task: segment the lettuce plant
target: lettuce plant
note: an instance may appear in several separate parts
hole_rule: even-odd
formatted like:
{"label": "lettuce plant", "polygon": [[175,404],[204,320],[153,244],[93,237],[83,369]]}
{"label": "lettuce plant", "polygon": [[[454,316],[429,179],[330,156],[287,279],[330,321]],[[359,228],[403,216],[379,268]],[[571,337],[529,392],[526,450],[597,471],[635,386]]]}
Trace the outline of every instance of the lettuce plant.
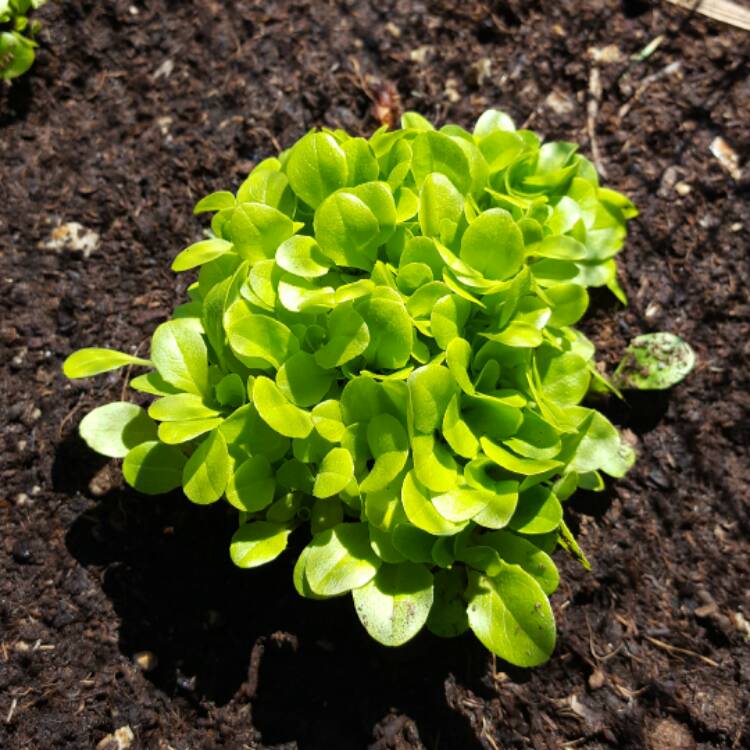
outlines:
{"label": "lettuce plant", "polygon": [[294,567],[294,585],[301,596],[319,599],[349,594],[366,630],[383,645],[403,645],[424,626],[440,636],[454,636],[470,628],[489,650],[517,666],[539,665],[551,655],[556,629],[548,597],[560,581],[551,554],[559,545],[587,564],[563,520],[563,504],[577,489],[602,490],[603,476],[622,477],[635,457],[605,416],[581,403],[591,386],[609,387],[594,365],[594,347],[574,326],[589,306],[588,287],[606,286],[622,300],[614,262],[636,210],[627,198],[600,185],[595,169],[571,142],[544,143],[530,130],[516,130],[508,115],[490,109],[470,132],[452,124],[437,130],[420,115],[406,114],[399,131],[382,128],[367,140],[332,129],[310,132],[283,154],[260,163],[236,192],[214,192],[199,202],[195,213],[213,212],[209,237],[184,249],[172,263],[178,273],[200,268],[188,298],[153,334],[149,360],[106,349],[84,349],[68,357],[63,370],[73,379],[128,366],[151,368],[129,381],[132,389],[156,397],[146,409],[122,400],[96,408],[81,421],[80,433],[93,450],[122,460],[124,479],[139,492],[158,495],[180,487],[192,502],[204,505],[224,499],[239,512],[229,554],[238,567],[254,568],[282,554],[293,532],[307,542]]}
{"label": "lettuce plant", "polygon": [[0,0],[0,79],[7,80],[23,75],[31,66],[35,58],[34,50],[37,45],[34,39],[40,27],[39,21],[31,21],[28,16],[30,10],[38,8],[45,4],[47,0]]}

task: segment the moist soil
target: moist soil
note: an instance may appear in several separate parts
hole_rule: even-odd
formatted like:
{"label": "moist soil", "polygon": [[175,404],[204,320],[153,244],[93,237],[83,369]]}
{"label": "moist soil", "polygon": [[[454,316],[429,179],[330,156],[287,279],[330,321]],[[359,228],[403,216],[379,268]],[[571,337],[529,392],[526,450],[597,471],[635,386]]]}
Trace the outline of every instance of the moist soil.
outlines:
{"label": "moist soil", "polygon": [[[750,283],[748,180],[734,164],[723,166],[708,147],[720,135],[743,166],[750,155],[750,35],[660,2],[474,2],[417,0],[254,2],[199,0],[84,0],[46,5],[38,61],[29,75],[0,91],[0,270],[2,427],[0,443],[0,747],[33,749],[115,747],[106,737],[121,727],[122,747],[429,750],[552,748],[679,750],[750,747],[749,427]],[[559,644],[548,666],[524,671],[492,659],[471,636],[445,642],[425,633],[403,648],[388,651],[368,639],[346,598],[322,603],[298,599],[291,586],[292,553],[263,571],[234,570],[226,551],[234,520],[225,507],[195,507],[179,496],[139,497],[119,480],[117,467],[88,452],[75,434],[79,418],[93,406],[122,397],[124,373],[71,383],[61,377],[60,362],[77,346],[102,345],[143,353],[152,331],[184,296],[186,281],[168,271],[175,252],[200,237],[204,224],[190,213],[195,201],[212,190],[235,188],[251,167],[315,126],[339,126],[364,135],[408,109],[469,127],[491,105],[549,137],[577,141],[606,171],[608,184],[630,195],[641,209],[619,263],[629,307],[597,292],[584,327],[611,368],[632,336],[657,329],[686,337],[698,353],[698,369],[670,393],[634,394],[602,405],[633,441],[640,457],[634,471],[603,493],[578,496],[565,511],[594,568],[588,573],[560,552],[563,583],[552,599],[559,627]],[[630,59],[656,37],[662,42],[644,61]],[[68,222],[82,225],[66,237]]]}

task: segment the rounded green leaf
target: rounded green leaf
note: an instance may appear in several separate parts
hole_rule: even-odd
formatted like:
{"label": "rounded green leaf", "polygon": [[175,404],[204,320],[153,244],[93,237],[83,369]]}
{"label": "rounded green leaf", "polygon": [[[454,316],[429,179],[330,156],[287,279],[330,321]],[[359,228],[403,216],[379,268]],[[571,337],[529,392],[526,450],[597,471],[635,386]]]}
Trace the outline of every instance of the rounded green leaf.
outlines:
{"label": "rounded green leaf", "polygon": [[330,134],[317,132],[309,134],[296,143],[290,152],[286,166],[286,172],[292,189],[302,200],[313,208],[317,208],[329,195],[347,183],[348,170],[346,153]]}
{"label": "rounded green leaf", "polygon": [[460,255],[461,259],[489,279],[506,279],[513,275],[521,268],[524,252],[523,236],[510,214],[502,209],[496,208],[485,211],[473,220],[462,237]]}
{"label": "rounded green leaf", "polygon": [[433,131],[424,131],[419,133],[412,143],[412,170],[418,188],[420,188],[428,176],[433,173],[440,173],[446,176],[461,194],[467,194],[471,187],[471,178],[469,161],[463,150],[449,136]]}
{"label": "rounded green leaf", "polygon": [[442,516],[431,501],[432,494],[417,478],[413,471],[407,474],[403,482],[401,494],[402,505],[408,519],[415,527],[435,536],[448,536],[457,534],[467,523],[454,523]]}
{"label": "rounded green leaf", "polygon": [[328,391],[333,381],[334,374],[321,368],[312,354],[301,351],[290,356],[279,369],[276,376],[276,382],[279,388],[286,397],[298,406],[309,407],[319,403]]}
{"label": "rounded green leaf", "polygon": [[225,439],[220,431],[214,430],[198,447],[190,457],[184,467],[182,479],[183,488],[186,496],[193,502],[197,504],[210,504],[220,499],[224,493],[230,476],[231,467]]}
{"label": "rounded green leaf", "polygon": [[185,318],[172,320],[158,326],[152,338],[151,349],[151,356],[156,369],[164,380],[182,391],[199,395],[209,395],[208,358],[206,345],[197,327],[191,319]]}
{"label": "rounded green leaf", "polygon": [[327,318],[328,336],[327,343],[315,353],[316,362],[325,369],[332,369],[340,366],[360,355],[367,349],[370,341],[369,329],[364,320],[351,305],[340,305],[333,310]]}
{"label": "rounded green leaf", "polygon": [[67,357],[63,365],[63,374],[70,379],[77,379],[111,371],[128,365],[145,366],[152,366],[150,361],[114,350],[101,348],[85,348],[77,351]]}
{"label": "rounded green leaf", "polygon": [[537,580],[545,594],[550,595],[556,590],[559,584],[559,573],[552,558],[545,552],[530,541],[513,533],[500,530],[481,535],[480,543],[496,550],[502,559],[509,563],[519,565],[528,573]]}
{"label": "rounded green leaf", "polygon": [[220,238],[212,238],[194,243],[181,252],[174,260],[172,264],[172,270],[176,272],[186,271],[209,262],[231,251],[233,247],[232,243]]}
{"label": "rounded green leaf", "polygon": [[152,441],[156,438],[157,428],[155,424],[141,407],[127,402],[113,402],[94,409],[85,416],[79,426],[80,435],[90,448],[103,455],[118,458],[125,457],[135,446],[148,441]]}
{"label": "rounded green leaf", "polygon": [[342,491],[351,481],[354,477],[354,466],[351,454],[345,448],[333,448],[323,459],[318,469],[313,488],[313,496],[320,498],[327,498],[335,495]]}
{"label": "rounded green leaf", "polygon": [[290,530],[282,525],[261,520],[241,525],[233,536],[230,547],[230,555],[234,564],[241,568],[248,569],[258,567],[274,560],[286,549]]}
{"label": "rounded green leaf", "polygon": [[409,449],[408,436],[402,424],[396,418],[389,414],[378,414],[371,419],[367,426],[367,439],[370,452],[375,461],[369,473],[360,484],[361,491],[366,493],[382,490],[401,473],[408,459]]}
{"label": "rounded green leaf", "polygon": [[316,593],[323,596],[335,596],[365,585],[375,576],[381,563],[370,546],[367,523],[342,523],[335,527],[315,536],[309,546],[310,552],[307,558],[306,577],[311,589]]}
{"label": "rounded green leaf", "polygon": [[376,250],[380,233],[380,225],[374,213],[362,199],[348,191],[339,191],[328,197],[315,212],[314,225],[315,237],[323,253],[337,265],[370,271],[376,259]]}
{"label": "rounded green leaf", "polygon": [[556,635],[554,618],[548,599],[537,581],[517,565],[505,565],[499,574],[492,578],[473,572],[469,573],[468,606],[467,610],[470,627],[485,647],[504,660],[519,667],[530,667],[539,665],[548,660],[554,650]]}
{"label": "rounded green leaf", "polygon": [[269,459],[261,454],[247,459],[239,465],[227,483],[226,492],[227,500],[235,507],[241,510],[252,513],[265,509],[272,503],[276,485]]}
{"label": "rounded green leaf", "polygon": [[399,646],[414,637],[425,624],[433,602],[433,576],[425,566],[408,562],[394,565],[383,564],[373,579],[368,584],[352,591],[356,612],[364,627],[375,640],[386,646]]}
{"label": "rounded green leaf", "polygon": [[304,278],[316,278],[324,275],[329,271],[331,264],[330,260],[323,254],[314,238],[301,235],[295,235],[280,245],[276,252],[276,262],[283,270]]}
{"label": "rounded green leaf", "polygon": [[413,329],[411,320],[403,303],[397,298],[380,298],[370,297],[355,303],[356,310],[362,317],[369,333],[369,343],[363,354],[368,363],[373,367],[379,369],[393,370],[401,368],[409,361],[413,343]]}
{"label": "rounded green leaf", "polygon": [[520,533],[529,534],[544,534],[555,530],[559,527],[562,520],[562,507],[558,499],[550,489],[538,485],[520,493],[517,508],[509,524],[510,528]]}
{"label": "rounded green leaf", "polygon": [[577,284],[569,283],[562,283],[548,288],[545,292],[547,298],[552,304],[549,326],[560,327],[572,325],[579,321],[588,308],[589,296],[585,288]]}
{"label": "rounded green leaf", "polygon": [[232,314],[232,310],[237,308],[230,308],[225,321],[228,339],[233,351],[241,357],[257,360],[277,369],[290,355],[299,350],[299,342],[287,326],[268,315],[248,313],[244,315]]}
{"label": "rounded green leaf", "polygon": [[149,416],[160,421],[180,421],[196,419],[209,419],[219,415],[218,411],[206,405],[204,401],[200,396],[190,393],[182,393],[173,395],[168,395],[153,402],[148,409]]}
{"label": "rounded green leaf", "polygon": [[179,487],[182,481],[183,468],[187,460],[185,456],[178,448],[155,441],[148,441],[133,448],[126,456],[123,462],[123,475],[127,483],[132,487],[143,494],[154,495],[164,494]]}
{"label": "rounded green leaf", "polygon": [[274,430],[284,436],[295,438],[304,438],[312,431],[313,427],[312,419],[309,413],[299,408],[290,402],[276,384],[267,377],[261,376],[255,378],[253,386],[253,402],[261,418]]}
{"label": "rounded green leaf", "polygon": [[162,422],[158,428],[158,437],[164,443],[171,445],[181,444],[192,440],[201,435],[211,431],[223,423],[221,418],[210,418],[208,419],[193,419],[186,421],[180,421]]}
{"label": "rounded green leaf", "polygon": [[438,172],[430,174],[426,177],[419,193],[419,204],[418,215],[422,236],[441,238],[446,242],[451,242],[455,234],[464,209],[464,197],[456,188],[449,178],[442,174]]}

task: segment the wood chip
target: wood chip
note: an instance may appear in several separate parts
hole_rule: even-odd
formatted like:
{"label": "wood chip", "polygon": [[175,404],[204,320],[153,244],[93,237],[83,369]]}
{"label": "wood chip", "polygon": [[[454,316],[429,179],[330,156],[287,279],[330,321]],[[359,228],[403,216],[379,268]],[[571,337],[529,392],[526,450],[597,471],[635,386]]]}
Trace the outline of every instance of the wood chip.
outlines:
{"label": "wood chip", "polygon": [[672,4],[703,15],[708,17],[744,30],[750,30],[750,9],[747,8],[732,0],[696,0],[667,0]]}

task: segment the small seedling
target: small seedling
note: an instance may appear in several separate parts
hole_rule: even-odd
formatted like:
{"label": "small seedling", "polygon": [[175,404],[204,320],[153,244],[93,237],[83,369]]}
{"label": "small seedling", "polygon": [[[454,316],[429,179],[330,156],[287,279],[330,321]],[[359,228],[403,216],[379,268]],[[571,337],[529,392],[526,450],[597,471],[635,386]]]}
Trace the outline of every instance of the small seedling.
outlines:
{"label": "small seedling", "polygon": [[258,165],[237,191],[213,193],[198,203],[196,213],[213,212],[210,236],[180,252],[172,266],[178,273],[200,268],[187,302],[154,331],[149,360],[105,349],[84,349],[67,358],[65,375],[76,379],[126,366],[152,368],[129,381],[132,389],[156,397],[147,409],[125,401],[96,408],[81,421],[80,433],[93,450],[123,460],[124,480],[141,492],[158,495],[181,487],[191,501],[204,505],[224,499],[238,510],[239,526],[230,544],[231,559],[242,568],[258,567],[282,555],[292,533],[308,542],[294,566],[294,585],[301,596],[318,599],[350,594],[361,623],[378,642],[396,647],[425,627],[443,637],[471,629],[488,649],[515,665],[530,666],[546,661],[554,649],[556,630],[549,598],[560,580],[551,554],[559,545],[587,564],[563,519],[563,504],[578,488],[603,489],[602,474],[622,478],[635,456],[606,417],[581,403],[593,382],[607,385],[594,364],[594,347],[574,326],[588,308],[588,287],[606,286],[623,301],[614,263],[636,209],[626,197],[601,186],[594,168],[571,142],[542,143],[530,130],[516,130],[508,115],[488,110],[470,132],[451,124],[438,131],[421,115],[406,114],[400,130],[380,129],[368,140],[334,130],[311,131],[289,150]]}
{"label": "small seedling", "polygon": [[38,8],[45,4],[47,0],[0,0],[0,79],[7,80],[23,75],[31,66],[35,58],[35,49],[38,45],[34,40],[40,28],[39,21],[29,19],[29,12]]}

